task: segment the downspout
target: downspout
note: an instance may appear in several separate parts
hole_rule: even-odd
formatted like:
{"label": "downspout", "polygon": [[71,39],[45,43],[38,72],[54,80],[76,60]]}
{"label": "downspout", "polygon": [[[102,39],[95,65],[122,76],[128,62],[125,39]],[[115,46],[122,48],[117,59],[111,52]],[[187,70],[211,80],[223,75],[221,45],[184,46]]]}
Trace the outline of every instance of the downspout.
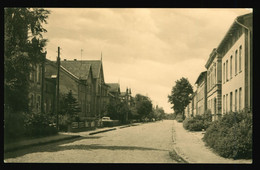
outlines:
{"label": "downspout", "polygon": [[248,82],[245,82],[249,84],[248,86],[249,90],[249,92],[250,96],[248,97],[249,103],[248,101],[247,106],[249,109],[250,111],[252,107],[252,89],[251,74],[252,65],[251,62],[250,49],[251,51],[250,44],[251,37],[250,34],[250,29],[241,23],[239,22],[238,21],[236,17],[235,21],[237,24],[245,28],[246,30],[247,28],[248,34],[248,67],[249,65],[248,69],[248,73],[249,72],[247,76],[248,76]]}

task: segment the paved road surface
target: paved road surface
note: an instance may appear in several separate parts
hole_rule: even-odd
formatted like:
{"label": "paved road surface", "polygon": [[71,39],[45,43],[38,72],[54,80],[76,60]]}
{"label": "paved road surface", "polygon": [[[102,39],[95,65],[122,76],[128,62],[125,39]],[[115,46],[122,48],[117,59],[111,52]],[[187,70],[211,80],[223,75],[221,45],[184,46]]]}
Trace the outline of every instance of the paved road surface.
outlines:
{"label": "paved road surface", "polygon": [[83,137],[67,141],[64,141],[46,145],[32,147],[5,154],[5,162],[35,162],[42,163],[46,162],[65,163],[177,163],[169,157],[169,153],[172,149],[172,134],[173,120],[165,120],[162,122],[157,122],[142,124],[138,126],[133,126],[90,136],[83,132],[79,134]]}

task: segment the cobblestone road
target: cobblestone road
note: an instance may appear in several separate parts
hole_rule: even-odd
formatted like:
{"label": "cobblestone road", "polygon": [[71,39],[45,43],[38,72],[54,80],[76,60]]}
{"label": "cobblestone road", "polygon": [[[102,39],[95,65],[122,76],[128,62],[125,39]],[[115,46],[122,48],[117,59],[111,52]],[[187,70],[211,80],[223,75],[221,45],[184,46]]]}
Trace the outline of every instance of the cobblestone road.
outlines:
{"label": "cobblestone road", "polygon": [[67,141],[64,141],[46,145],[32,147],[14,152],[12,152],[5,154],[5,162],[35,162],[42,163],[46,162],[65,163],[177,163],[169,157],[169,153],[172,149],[172,134],[173,120],[165,120],[162,122],[157,122],[142,124],[138,126],[133,126],[91,136],[87,135],[83,132],[79,134],[83,137]]}

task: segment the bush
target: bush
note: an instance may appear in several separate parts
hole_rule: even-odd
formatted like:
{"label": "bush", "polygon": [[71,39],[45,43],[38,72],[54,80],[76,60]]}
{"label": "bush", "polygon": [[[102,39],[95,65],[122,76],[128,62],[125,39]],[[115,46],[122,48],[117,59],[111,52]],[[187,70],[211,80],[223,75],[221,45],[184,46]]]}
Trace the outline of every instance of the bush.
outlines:
{"label": "bush", "polygon": [[192,131],[203,131],[201,130],[206,129],[210,126],[212,119],[211,113],[208,111],[203,115],[196,115],[195,117],[187,118],[185,119],[183,123],[183,127],[187,130]]}
{"label": "bush", "polygon": [[54,127],[50,125],[54,122],[51,121],[51,116],[47,114],[37,113],[29,113],[31,114],[27,114],[27,117],[25,123],[25,135],[29,137],[36,137],[52,135],[57,134],[57,131],[55,127]]}
{"label": "bush", "polygon": [[230,158],[237,159],[244,158],[242,159],[252,158],[252,113],[246,113],[243,112],[239,113],[232,113],[224,115],[222,118],[212,123],[207,130],[203,138],[207,145],[212,148],[220,155],[226,158]]}
{"label": "bush", "polygon": [[186,118],[183,122],[183,127],[188,130],[193,131],[202,131],[200,130],[204,129],[204,124],[202,118],[201,120],[201,115],[200,117],[188,118]]}
{"label": "bush", "polygon": [[15,141],[20,138],[24,136],[25,130],[24,126],[25,114],[22,112],[13,112],[15,111],[5,109],[4,112],[4,139],[5,143],[8,142]]}
{"label": "bush", "polygon": [[175,118],[176,121],[179,122],[183,122],[183,116],[180,112],[180,114],[177,114]]}

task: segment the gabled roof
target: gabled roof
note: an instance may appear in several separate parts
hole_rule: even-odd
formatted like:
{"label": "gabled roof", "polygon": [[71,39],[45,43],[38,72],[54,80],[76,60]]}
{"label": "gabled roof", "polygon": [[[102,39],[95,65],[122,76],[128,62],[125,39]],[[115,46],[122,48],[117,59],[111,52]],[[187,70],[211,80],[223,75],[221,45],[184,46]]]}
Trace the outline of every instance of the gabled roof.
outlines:
{"label": "gabled roof", "polygon": [[201,72],[195,83],[196,84],[198,84],[201,79],[205,76],[206,76],[207,71],[203,71],[205,72]]}
{"label": "gabled roof", "polygon": [[120,93],[120,87],[119,83],[106,83],[109,87],[110,85],[110,87],[109,91],[112,92],[118,92],[119,91]]}
{"label": "gabled roof", "polygon": [[88,76],[90,72],[90,67],[92,68],[93,78],[99,78],[100,73],[102,66],[102,61],[100,60],[83,60],[79,61],[75,60],[68,60],[64,61],[61,61],[61,66],[62,66],[73,74],[81,79],[87,79]]}

